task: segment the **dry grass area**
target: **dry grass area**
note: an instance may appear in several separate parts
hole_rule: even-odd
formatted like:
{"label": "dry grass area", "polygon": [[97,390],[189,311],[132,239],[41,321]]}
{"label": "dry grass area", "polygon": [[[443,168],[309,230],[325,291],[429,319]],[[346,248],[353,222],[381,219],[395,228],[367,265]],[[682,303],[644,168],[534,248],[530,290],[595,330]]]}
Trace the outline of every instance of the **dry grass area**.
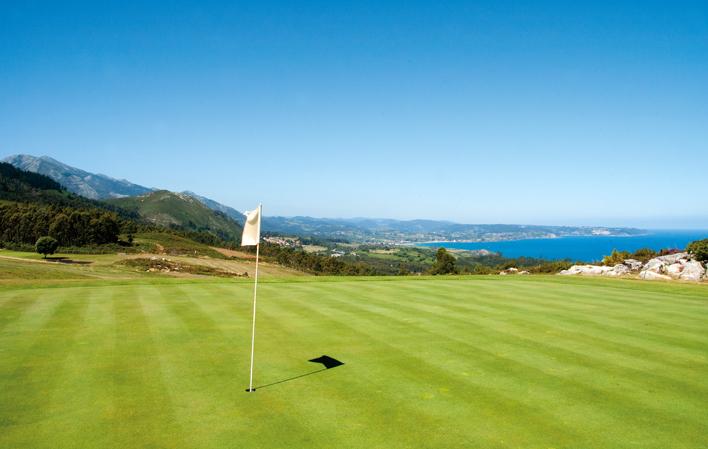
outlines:
{"label": "dry grass area", "polygon": [[[177,256],[154,253],[126,254],[57,254],[47,259],[35,253],[0,250],[0,282],[21,283],[37,279],[56,279],[67,280],[92,279],[129,279],[147,277],[201,277],[214,276],[253,277],[255,270],[255,258],[248,254],[224,249],[229,257],[245,257],[230,259],[219,259],[206,256]],[[259,265],[259,277],[280,277],[308,276],[302,272],[266,262],[261,261]],[[139,261],[146,261],[167,267],[182,267],[177,270],[158,269],[152,270]]]}
{"label": "dry grass area", "polygon": [[303,250],[308,253],[317,253],[327,251],[327,247],[316,245],[303,245]]}

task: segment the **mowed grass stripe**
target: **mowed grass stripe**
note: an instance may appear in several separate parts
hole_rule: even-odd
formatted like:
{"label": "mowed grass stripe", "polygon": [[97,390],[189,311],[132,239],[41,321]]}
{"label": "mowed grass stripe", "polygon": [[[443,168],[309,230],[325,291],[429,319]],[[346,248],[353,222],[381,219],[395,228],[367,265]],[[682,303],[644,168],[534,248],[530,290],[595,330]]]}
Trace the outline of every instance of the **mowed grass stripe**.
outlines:
{"label": "mowed grass stripe", "polygon": [[[671,344],[670,350],[674,350],[677,346],[702,356],[707,343],[701,337],[694,334],[677,336],[675,332],[660,333],[651,331],[645,323],[638,327],[632,325],[632,321],[623,321],[620,316],[606,318],[604,309],[598,310],[593,313],[587,313],[575,310],[568,306],[568,300],[557,300],[551,293],[548,299],[549,305],[535,304],[528,301],[523,301],[515,298],[507,292],[495,293],[491,291],[487,294],[475,294],[475,305],[486,306],[506,312],[513,313],[520,311],[531,314],[541,313],[559,319],[593,328],[602,333],[610,328],[614,333],[636,339],[637,342],[643,342],[654,345],[662,345]],[[452,295],[459,298],[462,293],[442,289],[428,294],[442,297]],[[546,295],[539,295],[544,299]]]}
{"label": "mowed grass stripe", "polygon": [[[637,413],[641,408],[644,413],[635,415],[645,420],[653,418],[651,415],[656,415],[657,418],[665,418],[664,413],[659,410],[654,410],[653,413],[647,413],[647,410],[643,410],[644,406],[641,404],[635,404],[635,408],[637,408]],[[590,399],[597,394],[601,393],[606,396],[608,395],[608,391],[595,389],[591,386],[583,384],[578,384],[578,386],[585,388],[589,387],[587,398]],[[518,362],[522,364],[521,374],[525,376],[528,375],[528,370],[533,367],[523,362]],[[619,395],[615,393],[615,399],[620,399],[624,402],[629,402],[629,396],[623,395]],[[436,336],[451,339],[450,335],[431,332]],[[696,410],[689,410],[687,413],[689,419]],[[673,424],[674,426],[683,424],[679,420],[675,420]],[[388,320],[396,320],[392,315],[387,315]],[[457,343],[464,345],[468,343],[465,341],[457,341]],[[360,303],[356,301],[352,301],[347,305],[358,304]],[[580,354],[571,354],[571,359],[576,355],[583,356]],[[358,295],[366,295],[366,293],[359,292]],[[366,304],[369,305],[373,301],[367,301]],[[698,411],[704,410],[699,406]],[[636,379],[636,381],[640,381],[643,379]],[[648,377],[642,380],[647,381]],[[360,311],[356,313],[360,316]],[[659,399],[655,402],[661,402]],[[555,352],[559,352],[557,348]],[[375,314],[377,312],[371,312]]]}
{"label": "mowed grass stripe", "polygon": [[[57,385],[52,394],[47,407],[51,412],[51,416],[39,425],[46,430],[39,435],[33,447],[39,447],[48,442],[47,447],[70,446],[73,442],[90,441],[94,444],[109,447],[112,441],[109,433],[104,430],[110,426],[111,393],[107,374],[111,368],[110,363],[113,344],[112,336],[114,327],[112,308],[112,295],[107,297],[101,288],[81,289],[82,300],[87,302],[84,318],[74,337],[74,343],[71,347],[62,369],[55,371]],[[77,300],[76,296],[70,295],[68,300]]]}
{"label": "mowed grass stripe", "polygon": [[[337,423],[342,423],[343,428],[331,427],[323,430],[329,435],[334,429],[338,434],[355,431],[372,438],[378,437],[381,442],[372,447],[410,447],[418,445],[426,437],[418,432],[427,429],[443,429],[445,424],[444,417],[426,413],[422,403],[413,408],[410,402],[400,400],[400,391],[409,390],[411,383],[405,379],[411,373],[401,372],[394,389],[383,388],[377,375],[388,360],[399,355],[392,355],[395,351],[385,348],[386,358],[381,356],[381,349],[365,330],[322,315],[308,306],[302,308],[301,303],[312,303],[317,296],[302,285],[290,285],[287,292],[277,291],[271,302],[264,296],[262,308],[288,309],[292,314],[301,314],[301,320],[317,323],[310,334],[322,341],[317,346],[325,348],[327,353],[345,361],[346,365],[333,371],[329,377],[310,377],[302,380],[310,388],[314,388],[317,396],[326,399],[321,405],[325,412],[319,411],[319,403],[310,407],[309,413],[328,416]],[[458,445],[468,443],[489,445],[490,439],[469,435],[450,429],[436,431],[435,437],[444,442]],[[381,365],[362,365],[355,362],[356,355],[373,351],[377,351]],[[400,428],[414,421],[418,426],[404,433],[400,433]],[[281,385],[297,392],[298,384],[294,382]],[[455,406],[451,403],[447,410],[454,416]],[[305,352],[301,355],[309,357],[322,354]],[[332,445],[342,440],[340,436],[332,440]],[[285,348],[279,348],[280,352],[289,351]],[[274,389],[268,394],[277,394]]]}
{"label": "mowed grass stripe", "polygon": [[[200,447],[377,447],[688,448],[708,446],[708,404],[707,348],[699,345],[706,337],[708,298],[705,287],[586,279],[477,277],[458,279],[315,279],[311,282],[265,282],[260,287],[256,351],[256,393],[247,393],[252,287],[251,282],[167,280],[32,289],[10,288],[0,295],[0,388],[26,396],[17,403],[0,396],[0,447]],[[342,367],[302,377],[318,368],[306,360],[326,353],[346,362]],[[32,386],[46,379],[48,395],[40,398]]]}
{"label": "mowed grass stripe", "polygon": [[[303,301],[296,299],[297,305],[289,301],[281,305],[291,307],[300,305],[308,308],[310,314],[333,320],[335,325],[349,329],[369,340],[371,345],[383,347],[386,354],[386,370],[371,380],[373,386],[378,382],[389,384],[391,379],[383,376],[392,376],[396,386],[390,392],[409,414],[419,409],[414,399],[420,398],[422,393],[434,391],[447,397],[447,401],[436,403],[425,415],[442,425],[441,432],[455,435],[460,429],[447,425],[448,419],[436,418],[436,414],[452,419],[446,412],[451,408],[458,411],[467,409],[468,421],[476,418],[478,430],[488,426],[490,421],[502,428],[508,444],[552,444],[551,441],[559,442],[566,438],[571,438],[576,441],[582,440],[581,435],[561,425],[541,408],[511,396],[499,396],[483,386],[465,382],[460,373],[445,366],[445,359],[449,356],[469,356],[468,352],[454,351],[444,345],[435,348],[433,353],[427,352],[431,347],[430,332],[419,328],[414,331],[407,323],[392,322],[387,317],[371,313],[375,317],[370,317],[360,309],[353,313],[349,313],[355,306],[347,307],[347,302],[341,303],[336,299],[337,291],[327,291],[326,300],[316,301]],[[518,430],[515,426],[520,421],[538,430],[531,439],[527,434],[522,441],[514,442],[514,436]],[[349,304],[355,304],[364,286],[356,286],[357,293],[349,292]],[[470,408],[482,408],[480,415],[469,414]],[[418,340],[419,336],[425,338],[416,345],[403,339]],[[346,287],[342,284],[332,284],[328,290]],[[396,330],[405,330],[407,335],[397,335]],[[412,444],[424,437],[418,434]],[[494,441],[494,435],[488,435],[489,442]],[[307,289],[311,287],[298,285],[298,289]],[[378,371],[376,366],[370,366],[371,371]],[[310,296],[316,297],[317,293],[315,289]],[[359,330],[365,328],[368,332],[364,333]],[[518,420],[509,419],[513,416]]]}
{"label": "mowed grass stripe", "polygon": [[[380,393],[362,395],[361,391],[371,390],[371,386],[355,376],[339,376],[331,377],[329,372],[316,373],[318,377],[296,377],[322,368],[306,361],[327,352],[338,356],[345,347],[360,345],[361,341],[335,334],[332,327],[312,319],[305,308],[281,307],[285,303],[292,301],[297,289],[286,288],[281,285],[267,285],[260,288],[258,319],[260,324],[256,340],[256,353],[255,386],[259,387],[258,394],[274,402],[269,405],[265,416],[253,417],[258,422],[273,422],[274,418],[266,415],[274,413],[290,422],[289,427],[296,425],[294,432],[288,433],[280,422],[262,433],[291,434],[289,441],[282,441],[287,445],[313,445],[312,441],[300,437],[317,433],[325,443],[320,447],[342,446],[341,440],[353,432],[361,433],[357,446],[372,447],[391,447],[409,439],[400,435],[392,423],[393,415],[401,412],[394,409],[390,403],[383,402],[387,406],[377,413],[373,404],[382,404]],[[239,344],[246,358],[250,347],[250,324],[249,320],[247,337]],[[231,292],[226,289],[226,294],[233,298],[242,299],[243,291]],[[323,398],[314,402],[300,400],[303,394]],[[249,289],[246,299],[250,319],[250,302],[252,293]],[[383,429],[380,416],[387,416],[386,425],[389,429]],[[247,381],[247,369],[238,377]]]}
{"label": "mowed grass stripe", "polygon": [[[662,294],[661,302],[647,300],[642,291],[634,291],[622,289],[605,289],[608,293],[602,294],[575,289],[569,289],[562,291],[551,289],[544,290],[540,285],[528,290],[533,295],[528,295],[530,302],[537,301],[540,297],[557,299],[556,306],[564,305],[570,309],[577,307],[581,310],[591,310],[599,308],[608,316],[618,316],[624,319],[640,318],[643,324],[651,316],[653,325],[662,325],[666,327],[680,325],[682,329],[688,327],[691,331],[704,329],[705,315],[708,310],[708,306],[695,301],[690,305],[682,305],[678,306],[668,294]],[[572,301],[568,301],[568,293],[571,293]],[[695,323],[695,327],[690,327],[690,323]],[[522,290],[530,285],[524,284]],[[646,312],[653,311],[650,316]],[[615,298],[623,298],[619,301]]]}
{"label": "mowed grass stripe", "polygon": [[[612,333],[604,335],[613,328],[606,326],[600,328],[596,324],[583,318],[571,319],[564,315],[553,315],[554,306],[549,306],[552,310],[539,313],[530,313],[526,310],[506,305],[508,298],[495,298],[494,293],[485,293],[469,292],[463,295],[443,291],[428,294],[432,300],[419,302],[428,312],[437,308],[475,317],[482,318],[481,322],[490,322],[495,324],[504,324],[513,323],[523,327],[536,326],[556,339],[580,336],[584,339],[593,340],[594,344],[606,345],[605,349],[611,352],[615,350],[621,353],[634,353],[643,360],[648,356],[657,357],[660,361],[656,369],[673,362],[674,366],[689,368],[694,374],[696,368],[707,367],[706,351],[687,351],[675,346],[657,348],[652,342],[647,343],[643,339],[632,336],[628,338],[624,334]],[[494,301],[491,305],[480,305],[479,295]],[[385,301],[400,303],[396,298],[388,296]]]}
{"label": "mowed grass stripe", "polygon": [[51,399],[57,387],[61,373],[75,343],[75,338],[83,322],[88,303],[86,297],[91,292],[83,291],[71,296],[61,295],[47,301],[50,310],[47,319],[36,322],[42,325],[22,334],[29,343],[23,356],[10,372],[3,370],[1,407],[2,412],[0,442],[7,438],[11,440],[15,434],[25,434],[27,427],[33,427],[32,438],[35,442],[34,447],[49,447],[53,437],[51,430],[41,424],[53,418],[57,411],[51,408]]}
{"label": "mowed grass stripe", "polygon": [[[706,315],[708,315],[708,307],[704,307],[693,315],[681,315],[682,321],[665,320],[666,312],[657,311],[654,307],[646,303],[642,303],[631,306],[623,306],[622,304],[627,296],[627,292],[622,292],[621,301],[608,301],[605,305],[591,293],[571,289],[560,292],[554,289],[529,292],[524,289],[525,285],[520,283],[520,287],[515,286],[513,290],[503,289],[492,290],[496,301],[491,306],[497,306],[496,300],[501,299],[505,300],[503,305],[534,311],[539,307],[546,308],[550,306],[555,313],[569,314],[596,319],[601,319],[603,325],[618,325],[624,329],[639,329],[644,334],[652,329],[646,329],[647,324],[656,325],[662,325],[670,334],[676,333],[678,338],[687,335],[695,339],[696,334],[700,335],[705,334]],[[449,283],[442,283],[434,294],[441,296],[448,295],[459,297],[464,291]],[[482,304],[490,304],[485,294],[485,284],[475,286],[478,302]],[[691,327],[687,322],[695,322],[695,327]],[[621,294],[616,290],[615,295]],[[596,305],[592,301],[600,303]]]}
{"label": "mowed grass stripe", "polygon": [[[450,323],[448,328],[469,334],[474,333],[480,338],[479,344],[489,347],[498,347],[499,353],[512,353],[520,347],[528,349],[525,359],[529,355],[540,356],[534,365],[538,367],[546,366],[550,363],[562,362],[568,373],[580,377],[583,373],[577,370],[586,370],[591,367],[604,371],[604,375],[617,377],[624,380],[616,389],[629,392],[635,389],[635,385],[641,385],[645,388],[658,388],[652,396],[652,402],[661,401],[661,385],[670,385],[672,389],[682,391],[688,402],[694,402],[694,409],[688,413],[702,412],[708,395],[708,389],[697,380],[693,383],[677,376],[665,377],[656,373],[656,367],[660,365],[660,358],[648,367],[641,367],[642,358],[631,358],[628,362],[623,354],[611,354],[602,348],[600,352],[593,342],[588,342],[582,337],[574,339],[571,344],[570,338],[558,339],[547,339],[543,332],[543,327],[530,329],[515,322],[494,321],[487,318],[482,319],[472,316],[466,310],[454,310],[453,306],[447,305],[452,310],[441,312],[430,307],[425,300],[419,302],[411,301],[405,305],[399,304],[389,307],[379,307],[375,313],[384,314],[391,319],[399,319],[408,316],[416,317],[433,315]],[[589,380],[594,379],[596,373],[592,372]],[[371,307],[371,301],[366,301],[366,306]],[[568,367],[575,367],[575,372],[571,372]],[[576,341],[581,343],[581,348],[577,347]],[[401,311],[411,313],[404,316]],[[469,330],[471,324],[475,329]]]}
{"label": "mowed grass stripe", "polygon": [[[184,397],[180,399],[181,420],[193,430],[189,436],[197,447],[227,447],[245,434],[266,434],[273,445],[285,445],[293,440],[291,435],[304,433],[297,420],[293,418],[292,405],[277,397],[270,403],[268,408],[248,408],[249,395],[244,391],[247,387],[250,340],[250,314],[238,313],[221,310],[221,316],[239,322],[238,326],[228,325],[235,333],[224,331],[207,311],[209,307],[208,303],[215,298],[220,298],[219,302],[227,305],[226,309],[236,306],[236,302],[226,299],[216,286],[209,286],[206,290],[192,286],[180,285],[161,289],[160,309],[153,318],[163,322],[166,316],[176,325],[171,337],[179,339],[181,350],[173,353],[165,362],[174,372],[170,379],[175,389],[189,392],[188,401]],[[273,353],[270,339],[265,338],[258,354]],[[174,346],[174,340],[167,345]],[[250,304],[250,299],[244,302]]]}
{"label": "mowed grass stripe", "polygon": [[154,300],[151,286],[137,286],[133,288],[123,288],[116,291],[112,301],[115,326],[113,337],[114,341],[110,388],[112,393],[111,425],[111,434],[114,441],[119,447],[180,447],[184,441],[184,434],[176,418],[170,392],[166,386],[159,359],[159,353],[148,318],[143,308],[143,301]]}

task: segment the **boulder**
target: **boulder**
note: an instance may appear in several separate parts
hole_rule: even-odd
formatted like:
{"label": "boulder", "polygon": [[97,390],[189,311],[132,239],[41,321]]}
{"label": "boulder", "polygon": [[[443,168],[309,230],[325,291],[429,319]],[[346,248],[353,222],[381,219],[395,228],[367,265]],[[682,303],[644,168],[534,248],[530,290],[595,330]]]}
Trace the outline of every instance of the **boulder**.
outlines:
{"label": "boulder", "polygon": [[630,269],[627,265],[621,264],[617,264],[610,270],[604,273],[605,275],[614,277],[626,275],[630,273]]}
{"label": "boulder", "polygon": [[680,253],[678,253],[662,256],[657,257],[654,259],[657,259],[667,264],[671,264],[676,263],[683,259],[684,261],[688,261],[689,257],[688,253],[684,252]]}
{"label": "boulder", "polygon": [[603,275],[613,270],[613,267],[600,266],[588,265],[574,265],[569,268],[558,273],[561,275],[590,275],[592,276]]}
{"label": "boulder", "polygon": [[639,274],[640,279],[649,280],[672,280],[672,278],[666,275],[662,274],[652,271],[643,271]]}
{"label": "boulder", "polygon": [[666,274],[674,278],[679,278],[681,274],[684,269],[684,265],[681,263],[678,262],[665,266],[665,274]]}
{"label": "boulder", "polygon": [[679,276],[679,279],[689,281],[700,281],[706,274],[706,269],[702,266],[700,262],[696,261],[687,261],[683,266],[683,268]]}
{"label": "boulder", "polygon": [[665,272],[665,267],[667,263],[659,258],[653,258],[648,261],[643,267],[642,271],[650,271],[656,273],[661,274]]}
{"label": "boulder", "polygon": [[639,271],[642,269],[643,265],[644,264],[640,261],[635,259],[627,259],[623,262],[630,270],[631,271]]}

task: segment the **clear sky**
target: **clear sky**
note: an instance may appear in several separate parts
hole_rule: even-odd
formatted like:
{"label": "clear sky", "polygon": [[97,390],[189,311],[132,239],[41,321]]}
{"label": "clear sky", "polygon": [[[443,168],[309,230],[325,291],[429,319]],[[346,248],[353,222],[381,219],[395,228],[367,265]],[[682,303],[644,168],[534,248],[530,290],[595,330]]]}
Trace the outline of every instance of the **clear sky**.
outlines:
{"label": "clear sky", "polygon": [[361,0],[356,1],[216,2],[62,2],[0,1],[0,157],[16,153],[48,155],[74,166],[155,187],[194,191],[242,210],[263,201],[265,214],[352,217],[428,218],[480,223],[589,224],[708,228],[708,1],[571,2],[488,1],[440,2]]}

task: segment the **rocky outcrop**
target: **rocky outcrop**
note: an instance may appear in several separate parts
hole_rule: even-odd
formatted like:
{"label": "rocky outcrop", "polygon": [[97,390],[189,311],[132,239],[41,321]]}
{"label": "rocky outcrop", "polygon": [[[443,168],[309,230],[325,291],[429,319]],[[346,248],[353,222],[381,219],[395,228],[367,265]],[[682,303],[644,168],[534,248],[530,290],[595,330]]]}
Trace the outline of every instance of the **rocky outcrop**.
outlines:
{"label": "rocky outcrop", "polygon": [[698,260],[693,260],[689,254],[685,252],[656,257],[643,264],[639,260],[629,259],[612,267],[589,265],[575,265],[566,270],[561,271],[558,275],[577,275],[618,277],[631,275],[639,272],[638,278],[649,280],[674,280],[695,281],[708,280],[708,274],[705,267]]}
{"label": "rocky outcrop", "polygon": [[639,274],[640,279],[651,280],[672,280],[672,278],[666,275],[661,274],[653,271],[643,271]]}
{"label": "rocky outcrop", "polygon": [[696,261],[688,261],[683,265],[683,269],[680,274],[679,279],[690,281],[700,281],[706,274],[706,269],[702,266],[700,262]]}
{"label": "rocky outcrop", "polygon": [[[676,279],[688,281],[701,281],[706,274],[706,270],[700,262],[695,260],[691,260],[691,256],[687,253],[677,253],[669,255],[657,257],[650,260],[645,265],[640,273],[640,278],[645,279]],[[660,275],[660,277],[655,276]]]}
{"label": "rocky outcrop", "polygon": [[568,270],[563,270],[558,274],[563,275],[577,275],[618,277],[628,275],[632,271],[631,268],[624,264],[618,264],[612,267],[607,266],[585,265],[572,265]]}
{"label": "rocky outcrop", "polygon": [[630,271],[637,272],[641,270],[644,264],[640,261],[635,259],[627,259],[622,263],[628,267]]}

